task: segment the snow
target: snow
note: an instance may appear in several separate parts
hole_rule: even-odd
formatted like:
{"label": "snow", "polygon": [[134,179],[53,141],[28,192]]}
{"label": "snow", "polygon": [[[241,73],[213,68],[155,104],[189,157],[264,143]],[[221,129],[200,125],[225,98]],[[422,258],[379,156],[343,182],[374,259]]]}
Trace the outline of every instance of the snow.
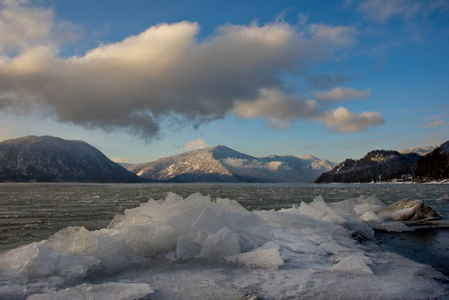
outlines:
{"label": "snow", "polygon": [[373,271],[370,268],[366,263],[367,259],[369,262],[370,260],[363,256],[352,255],[352,256],[345,257],[344,259],[329,269],[331,271],[346,272],[351,274],[362,275],[374,275]]}
{"label": "snow", "polygon": [[87,284],[82,284],[75,287],[49,293],[31,295],[27,300],[45,300],[74,299],[97,300],[108,300],[112,299],[121,300],[135,299],[153,293],[153,291],[148,284],[136,284],[114,283],[106,283],[104,284],[99,284],[95,285]]}
{"label": "snow", "polygon": [[281,256],[279,251],[280,247],[279,245],[275,243],[269,242],[263,246],[253,251],[248,252],[239,254],[226,258],[227,261],[235,263],[249,267],[256,267],[268,269],[277,269],[285,263]]}
{"label": "snow", "polygon": [[[328,205],[320,195],[308,204],[303,202],[297,207],[275,211],[248,211],[234,200],[224,199],[211,200],[209,196],[194,194],[186,198],[170,193],[165,200],[150,200],[146,203],[115,217],[107,229],[89,231],[82,227],[68,227],[58,232],[47,240],[23,246],[0,254],[0,298],[17,299],[134,299],[138,298],[163,299],[234,299],[243,294],[258,295],[264,299],[315,298],[343,298],[422,299],[448,296],[447,291],[433,279],[443,275],[430,267],[382,250],[373,240],[373,228],[384,228],[396,230],[408,230],[407,226],[400,222],[386,219],[375,213],[386,206],[376,198],[363,196]],[[362,236],[366,242],[361,244],[353,235]]]}

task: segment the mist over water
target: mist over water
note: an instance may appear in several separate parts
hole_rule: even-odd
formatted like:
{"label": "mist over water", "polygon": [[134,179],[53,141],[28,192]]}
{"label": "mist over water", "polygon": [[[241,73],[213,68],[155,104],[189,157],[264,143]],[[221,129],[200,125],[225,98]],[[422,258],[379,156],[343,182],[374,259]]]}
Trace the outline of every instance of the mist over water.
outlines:
{"label": "mist over water", "polygon": [[449,218],[449,185],[373,184],[230,184],[108,184],[56,183],[11,184],[5,183],[0,185],[0,230],[1,234],[0,243],[0,251],[48,238],[54,233],[68,226],[83,226],[90,230],[106,228],[115,215],[123,213],[125,209],[133,208],[152,199],[165,199],[169,191],[184,197],[198,192],[204,195],[210,195],[212,200],[219,198],[227,198],[235,200],[249,210],[264,210],[288,208],[295,204],[302,202],[310,203],[315,197],[322,195],[326,202],[336,202],[357,197],[361,195],[374,196],[388,205],[405,198],[419,199],[423,200],[445,218]]}

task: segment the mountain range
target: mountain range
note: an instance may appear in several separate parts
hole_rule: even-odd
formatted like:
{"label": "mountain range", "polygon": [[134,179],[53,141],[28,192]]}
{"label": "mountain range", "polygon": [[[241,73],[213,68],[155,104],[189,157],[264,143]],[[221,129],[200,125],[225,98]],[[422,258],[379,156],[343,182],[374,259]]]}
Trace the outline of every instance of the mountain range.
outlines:
{"label": "mountain range", "polygon": [[[0,182],[9,181],[77,182],[273,182],[366,182],[399,178],[403,175],[414,174],[418,164],[421,178],[432,178],[436,176],[432,173],[446,174],[444,170],[437,172],[436,164],[445,164],[449,147],[448,142],[437,148],[433,147],[407,149],[400,152],[395,151],[377,150],[369,152],[364,158],[358,160],[348,159],[337,165],[332,162],[307,155],[297,157],[289,155],[272,155],[264,157],[255,157],[234,150],[222,145],[208,148],[198,149],[167,157],[151,162],[122,166],[113,162],[97,149],[82,141],[74,141],[48,136],[39,137],[29,136],[0,142]],[[419,156],[424,154],[429,152],[426,156]]]}
{"label": "mountain range", "polygon": [[143,163],[131,166],[127,169],[145,179],[150,179],[156,181],[183,182],[311,182],[322,173],[331,169],[335,164],[326,160],[321,160],[312,156],[297,157],[289,155],[280,156],[274,155],[263,157],[255,157],[244,154],[222,145],[219,145],[214,147],[199,149],[160,159],[153,162]]}

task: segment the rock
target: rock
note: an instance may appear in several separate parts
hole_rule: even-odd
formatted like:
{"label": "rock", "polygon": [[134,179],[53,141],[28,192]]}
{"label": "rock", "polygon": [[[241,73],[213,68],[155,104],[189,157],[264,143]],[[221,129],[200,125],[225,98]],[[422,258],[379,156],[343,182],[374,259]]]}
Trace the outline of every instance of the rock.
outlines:
{"label": "rock", "polygon": [[390,220],[399,221],[416,221],[431,220],[440,219],[440,218],[436,211],[427,205],[422,200],[404,199],[388,207],[377,212],[378,215]]}

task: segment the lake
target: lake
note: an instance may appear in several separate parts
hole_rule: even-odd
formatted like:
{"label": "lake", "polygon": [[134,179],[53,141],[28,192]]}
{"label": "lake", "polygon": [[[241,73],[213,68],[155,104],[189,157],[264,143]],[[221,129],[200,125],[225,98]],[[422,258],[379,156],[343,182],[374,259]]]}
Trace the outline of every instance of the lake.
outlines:
{"label": "lake", "polygon": [[169,191],[184,197],[198,192],[204,195],[210,195],[212,199],[221,198],[227,198],[236,200],[249,210],[256,209],[273,209],[288,208],[303,201],[308,203],[321,194],[326,202],[336,202],[362,195],[374,196],[388,205],[405,198],[419,199],[423,200],[445,217],[449,217],[449,185],[393,184],[119,184],[41,183],[2,183],[0,187],[0,229],[1,235],[0,250],[8,249],[27,243],[47,238],[55,232],[68,226],[84,226],[89,229],[98,229],[107,226],[114,216],[121,213],[126,209],[135,207],[151,199],[164,199]]}
{"label": "lake", "polygon": [[[2,183],[0,187],[0,233],[0,250],[5,250],[46,239],[56,232],[69,226],[83,226],[90,230],[105,228],[116,215],[147,202],[151,199],[165,199],[170,191],[185,198],[196,193],[210,196],[213,202],[218,198],[234,199],[249,211],[267,210],[289,208],[302,202],[309,203],[320,194],[328,204],[357,197],[361,195],[374,196],[388,205],[405,198],[419,199],[423,200],[444,218],[449,219],[449,185],[437,184],[258,184],[93,184],[71,183]],[[388,251],[396,252],[407,257],[433,266],[447,275],[447,261],[449,250],[449,235],[447,229],[431,230],[427,229],[414,232],[398,233],[381,232],[376,234],[381,246]],[[191,270],[199,267],[195,265]]]}

